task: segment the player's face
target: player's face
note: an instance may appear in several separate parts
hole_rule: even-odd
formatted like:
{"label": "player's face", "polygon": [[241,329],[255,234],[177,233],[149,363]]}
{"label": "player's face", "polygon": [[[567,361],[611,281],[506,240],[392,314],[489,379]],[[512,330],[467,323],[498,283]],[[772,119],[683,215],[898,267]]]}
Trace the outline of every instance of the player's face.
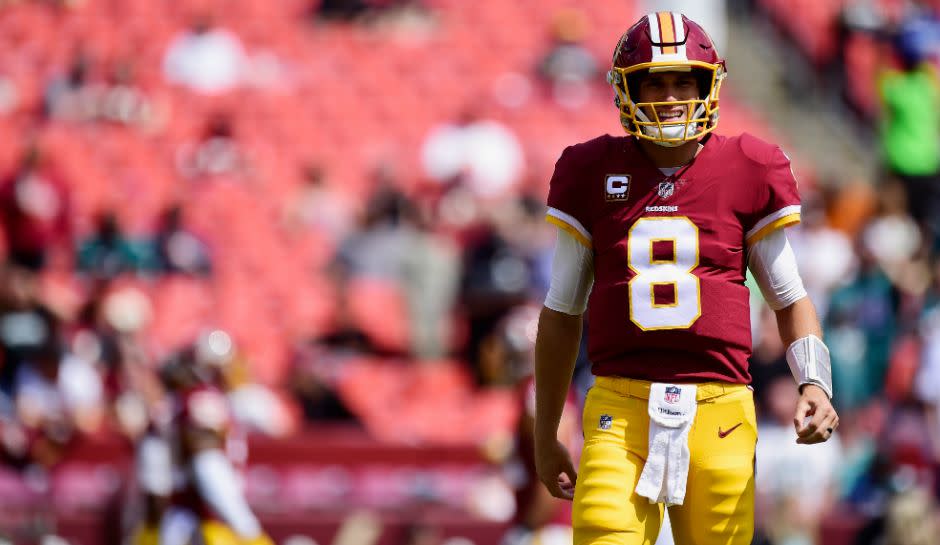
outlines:
{"label": "player's face", "polygon": [[[690,104],[680,104],[679,102],[699,99],[697,79],[690,72],[660,72],[647,74],[639,83],[637,103],[674,102],[678,104],[655,106],[656,113],[660,122],[677,122],[687,119],[690,112]],[[652,120],[656,119],[652,111],[652,107],[644,107],[645,114]]]}

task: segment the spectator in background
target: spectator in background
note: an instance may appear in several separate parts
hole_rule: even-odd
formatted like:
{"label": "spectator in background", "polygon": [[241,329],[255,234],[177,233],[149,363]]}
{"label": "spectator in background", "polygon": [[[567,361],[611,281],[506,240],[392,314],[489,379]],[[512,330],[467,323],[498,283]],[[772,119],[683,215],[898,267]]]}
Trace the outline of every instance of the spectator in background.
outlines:
{"label": "spectator in background", "polygon": [[518,181],[523,172],[524,160],[522,148],[515,134],[506,126],[498,121],[484,118],[473,108],[467,107],[457,119],[434,126],[425,138],[420,151],[421,162],[425,173],[431,180],[445,184],[460,178],[473,193],[484,198],[493,198],[505,195]]}
{"label": "spectator in background", "polygon": [[44,92],[43,113],[47,118],[62,119],[73,121],[86,121],[94,118],[96,109],[95,98],[98,89],[92,84],[89,74],[91,69],[92,59],[80,46],[73,54],[67,73],[53,78],[47,85]]}
{"label": "spectator in background", "polygon": [[[937,475],[928,453],[927,441],[923,434],[922,415],[910,405],[902,405],[893,409],[877,440],[877,449],[868,471],[861,476],[852,488],[848,499],[856,508],[870,517],[865,527],[859,532],[856,544],[905,543],[926,543],[931,541],[921,541],[925,536],[936,537],[936,513],[932,513],[933,502],[921,495],[935,487]],[[904,515],[905,507],[899,513],[899,500],[911,507],[910,503],[902,498],[919,497],[918,520],[916,524],[914,518]],[[906,532],[902,531],[902,525],[907,525]],[[931,516],[922,516],[929,512]]]}
{"label": "spectator in background", "polygon": [[0,183],[0,218],[7,243],[10,262],[37,272],[44,268],[52,252],[70,247],[72,234],[70,206],[71,196],[67,185],[44,156],[38,145],[34,143],[25,150],[17,168]]}
{"label": "spectator in background", "polygon": [[315,20],[327,22],[350,22],[374,24],[379,25],[409,23],[404,19],[412,19],[411,24],[426,17],[427,11],[420,0],[321,0],[315,3],[309,12]]}
{"label": "spectator in background", "polygon": [[930,437],[933,459],[940,468],[940,257],[934,256],[932,268],[932,285],[926,297],[924,308],[918,327],[918,331],[922,344],[919,369],[914,384],[914,394],[923,405],[928,437]]}
{"label": "spectator in background", "polygon": [[357,423],[357,418],[331,385],[320,375],[316,369],[306,366],[295,366],[289,385],[292,394],[299,404],[305,421],[309,423],[319,423],[328,422]]}
{"label": "spectator in background", "polygon": [[123,125],[149,130],[158,128],[163,120],[155,103],[135,81],[135,66],[132,60],[126,60],[116,64],[113,70],[110,83],[103,88],[97,104],[98,117],[103,120]]}
{"label": "spectator in background", "polygon": [[551,44],[545,55],[540,59],[537,69],[538,76],[549,85],[552,96],[562,106],[575,109],[584,105],[590,97],[590,89],[599,72],[598,64],[593,55],[583,44],[583,40],[589,29],[589,24],[584,14],[576,9],[564,9],[554,14],[551,29]]}
{"label": "spectator in background", "polygon": [[284,222],[287,229],[292,232],[313,231],[323,235],[332,241],[337,243],[345,238],[352,230],[354,221],[354,210],[348,198],[331,184],[324,167],[316,163],[308,163],[303,169],[303,183],[293,196],[288,200],[284,215]]}
{"label": "spectator in background", "polygon": [[883,541],[883,545],[928,545],[934,543],[940,532],[940,526],[937,515],[937,501],[930,491],[920,487],[914,487],[897,494],[889,501],[885,518]]}
{"label": "spectator in background", "polygon": [[75,122],[87,122],[102,121],[144,128],[154,128],[158,122],[156,109],[153,103],[141,89],[134,84],[133,64],[129,61],[120,62],[115,67],[109,81],[92,81],[89,74],[93,60],[84,50],[78,49],[74,55],[67,73],[51,80],[45,89],[43,107],[44,115],[49,118]]}
{"label": "spectator in background", "polygon": [[835,290],[830,299],[828,315],[824,325],[832,360],[833,381],[841,385],[834,393],[834,405],[849,409],[865,404],[870,398],[881,392],[893,340],[897,330],[897,313],[899,306],[899,292],[879,265],[870,245],[874,239],[857,241],[856,250],[859,260],[859,266],[855,275],[843,286]]}
{"label": "spectator in background", "polygon": [[312,9],[312,13],[315,19],[326,21],[353,21],[367,12],[369,8],[368,2],[364,0],[321,0],[314,3],[316,5]]}
{"label": "spectator in background", "polygon": [[797,258],[797,262],[807,292],[816,305],[820,319],[824,321],[828,310],[828,302],[831,292],[852,277],[853,272],[857,265],[851,239],[842,232],[831,227],[827,221],[824,196],[818,193],[804,190],[802,196],[801,223],[791,230],[791,243]]}
{"label": "spectator in background", "polygon": [[145,272],[154,269],[152,253],[146,244],[134,240],[124,233],[114,212],[106,211],[99,215],[95,231],[93,235],[79,244],[77,255],[77,266],[78,270],[97,279],[108,280],[124,274]]}
{"label": "spectator in background", "polygon": [[194,233],[185,226],[183,220],[183,207],[182,203],[176,203],[165,209],[162,215],[160,224],[154,238],[154,243],[157,261],[157,267],[160,272],[167,274],[177,273],[203,276],[211,274],[212,266],[209,251],[205,243]]}
{"label": "spectator in background", "polygon": [[366,208],[360,229],[342,242],[337,258],[350,276],[389,280],[395,283],[405,297],[409,318],[411,353],[424,359],[441,357],[445,352],[450,333],[447,320],[457,293],[458,264],[456,252],[444,239],[429,231],[415,203],[395,187],[394,177],[389,166],[378,167],[375,175],[376,189]]}
{"label": "spectator in background", "polygon": [[[775,545],[789,545],[819,543],[817,533],[823,519],[836,500],[837,486],[836,474],[842,452],[841,444],[838,435],[824,443],[812,445],[798,445],[793,423],[793,413],[799,397],[798,391],[794,389],[791,377],[781,375],[770,383],[766,398],[768,410],[759,427],[760,440],[757,445],[755,470],[756,474],[755,501],[759,518],[765,521],[765,530]],[[805,454],[804,449],[812,449],[812,455]]]}
{"label": "spectator in background", "polygon": [[183,145],[177,154],[177,169],[184,178],[191,179],[196,179],[204,177],[247,174],[250,166],[244,150],[238,141],[229,115],[224,113],[215,113],[208,121],[199,141]]}
{"label": "spectator in background", "polygon": [[195,18],[188,29],[178,34],[170,43],[163,59],[163,70],[165,79],[169,82],[185,86],[198,93],[210,95],[223,93],[236,87],[241,83],[246,59],[243,46],[239,38],[233,33],[225,29],[214,27],[211,17],[204,15]]}
{"label": "spectator in background", "polygon": [[36,355],[49,333],[48,326],[56,322],[53,313],[39,300],[38,282],[36,276],[26,269],[11,264],[4,264],[0,270],[0,390],[12,396],[15,379],[21,365]]}
{"label": "spectator in background", "polygon": [[79,433],[89,434],[99,431],[105,413],[104,390],[99,371],[95,366],[71,353],[66,346],[61,324],[56,317],[48,313],[43,313],[41,322],[37,322],[37,344],[18,366],[14,379],[13,394],[18,419],[32,439],[30,453],[32,460],[46,466],[56,462],[67,444]]}
{"label": "spectator in background", "polygon": [[882,110],[880,125],[880,138],[885,170],[891,175],[902,181],[907,193],[910,212],[917,222],[925,226],[934,238],[940,237],[940,89],[935,68],[929,64],[924,44],[925,40],[921,26],[910,23],[900,27],[894,37],[893,44],[898,67],[883,66],[877,82]]}
{"label": "spectator in background", "polygon": [[529,289],[533,282],[533,268],[524,251],[511,243],[493,220],[486,220],[478,225],[464,250],[460,297],[462,311],[468,323],[468,338],[464,359],[470,362],[475,376],[479,384],[486,384],[489,379],[484,351],[484,340],[507,314],[519,305],[529,300]]}
{"label": "spectator in background", "polygon": [[151,320],[153,310],[149,299],[139,289],[129,286],[118,288],[109,287],[107,282],[100,282],[92,287],[92,292],[71,328],[71,350],[79,357],[96,365],[101,371],[110,412],[112,429],[131,439],[137,439],[145,430],[148,423],[148,413],[163,395],[157,378],[151,366],[142,333]]}

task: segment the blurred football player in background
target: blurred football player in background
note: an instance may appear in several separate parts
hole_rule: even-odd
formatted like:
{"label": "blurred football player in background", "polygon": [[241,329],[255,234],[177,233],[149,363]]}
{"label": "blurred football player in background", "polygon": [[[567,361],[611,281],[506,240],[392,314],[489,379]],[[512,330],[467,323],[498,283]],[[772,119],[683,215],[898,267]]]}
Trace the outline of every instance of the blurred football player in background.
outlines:
{"label": "blurred football player in background", "polygon": [[[745,270],[750,267],[775,314],[789,364],[801,393],[793,420],[798,444],[829,440],[839,421],[830,401],[832,390],[830,361],[813,304],[807,297],[783,228],[800,221],[800,198],[788,157],[777,147],[747,134],[731,137],[717,136],[719,89],[727,72],[711,39],[699,25],[677,12],[658,12],[644,16],[619,39],[608,76],[627,137],[604,136],[566,148],[556,165],[548,197],[548,220],[559,227],[551,286],[540,317],[536,350],[535,463],[541,481],[555,497],[572,499],[575,545],[638,545],[656,542],[666,505],[677,544],[750,544],[754,530],[754,459],[757,434],[748,360],[752,348]],[[589,356],[596,379],[583,408],[584,444],[577,473],[558,431],[581,335],[584,310],[589,310]]]}
{"label": "blurred football player in background", "polygon": [[172,356],[160,371],[170,396],[171,412],[167,433],[173,461],[173,484],[168,506],[161,519],[159,545],[183,545],[194,543],[209,545],[265,545],[273,542],[265,534],[245,498],[236,466],[246,461],[245,439],[237,434],[228,399],[220,386],[223,371],[217,364],[219,360],[206,352],[204,343],[198,343]]}
{"label": "blurred football player in background", "polygon": [[[571,504],[553,497],[540,483],[536,472],[534,452],[535,410],[534,349],[539,311],[536,306],[524,305],[517,308],[502,320],[493,333],[484,340],[483,354],[502,361],[508,373],[514,377],[518,403],[520,407],[513,452],[507,465],[507,479],[515,487],[516,509],[511,526],[500,545],[567,544],[571,542]],[[569,449],[578,445],[580,430],[577,420],[577,405],[575,393],[572,389],[566,398],[558,435]]]}

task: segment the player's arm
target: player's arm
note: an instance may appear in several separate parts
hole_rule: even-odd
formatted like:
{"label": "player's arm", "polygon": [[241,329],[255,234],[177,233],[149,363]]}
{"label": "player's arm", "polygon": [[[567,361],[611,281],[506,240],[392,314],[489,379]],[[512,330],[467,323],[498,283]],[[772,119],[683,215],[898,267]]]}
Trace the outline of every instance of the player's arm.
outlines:
{"label": "player's arm", "polygon": [[248,505],[240,484],[241,480],[224,450],[224,427],[227,420],[227,406],[223,394],[215,392],[201,394],[191,404],[189,421],[186,426],[184,437],[186,451],[190,454],[190,471],[195,485],[201,497],[224,523],[245,539],[257,539],[263,536],[260,524]]}
{"label": "player's arm", "polygon": [[[786,358],[801,391],[794,422],[798,435],[798,443],[817,443],[827,440],[838,425],[838,415],[831,405],[832,385],[829,351],[822,340],[822,331],[815,309],[804,288],[796,264],[796,260],[783,229],[778,229],[756,241],[750,246],[749,266],[756,279],[764,297],[775,313],[780,336],[787,349]],[[804,422],[807,417],[812,417],[809,422]]]}
{"label": "player's arm", "polygon": [[[540,317],[535,349],[536,407],[535,438],[536,468],[540,479],[554,497],[572,499],[576,475],[570,456],[566,448],[558,439],[558,428],[568,393],[581,338],[582,317],[593,282],[593,254],[591,249],[563,228],[559,228],[553,264],[551,285]],[[567,475],[567,482],[562,476]]]}

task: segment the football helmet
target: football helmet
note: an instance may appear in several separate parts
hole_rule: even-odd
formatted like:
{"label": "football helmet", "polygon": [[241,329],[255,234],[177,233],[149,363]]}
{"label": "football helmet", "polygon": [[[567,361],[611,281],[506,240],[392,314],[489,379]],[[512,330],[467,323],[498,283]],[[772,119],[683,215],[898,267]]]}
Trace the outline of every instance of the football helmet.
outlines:
{"label": "football helmet", "polygon": [[[718,123],[719,93],[721,83],[726,74],[725,61],[720,58],[711,39],[701,26],[678,12],[656,12],[643,16],[621,37],[614,52],[608,79],[616,94],[615,103],[619,110],[621,123],[627,133],[663,146],[674,147],[696,139],[714,130]],[[685,119],[664,121],[660,119],[655,106],[674,105],[678,103],[653,102],[635,103],[640,79],[649,72],[692,72],[698,81],[699,99],[677,102],[686,104],[688,113]]]}

